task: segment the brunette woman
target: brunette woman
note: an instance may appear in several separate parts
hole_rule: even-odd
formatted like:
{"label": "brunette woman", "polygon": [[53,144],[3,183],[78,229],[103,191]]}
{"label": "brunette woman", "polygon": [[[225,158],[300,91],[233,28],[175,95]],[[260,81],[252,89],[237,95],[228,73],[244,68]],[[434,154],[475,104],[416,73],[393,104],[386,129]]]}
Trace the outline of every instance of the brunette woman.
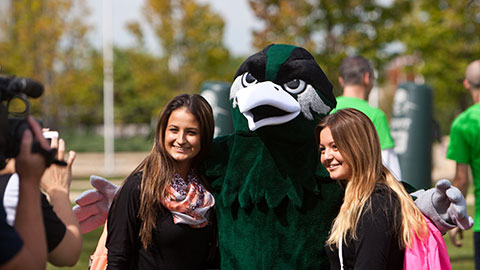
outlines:
{"label": "brunette woman", "polygon": [[114,200],[108,216],[108,233],[106,245],[108,252],[108,269],[202,269],[211,268],[212,253],[216,246],[216,232],[214,228],[213,215],[214,198],[209,191],[203,176],[198,173],[197,169],[207,154],[213,138],[214,124],[212,109],[206,100],[199,95],[182,94],[172,99],[165,107],[157,124],[153,147],[150,153],[127,178]]}

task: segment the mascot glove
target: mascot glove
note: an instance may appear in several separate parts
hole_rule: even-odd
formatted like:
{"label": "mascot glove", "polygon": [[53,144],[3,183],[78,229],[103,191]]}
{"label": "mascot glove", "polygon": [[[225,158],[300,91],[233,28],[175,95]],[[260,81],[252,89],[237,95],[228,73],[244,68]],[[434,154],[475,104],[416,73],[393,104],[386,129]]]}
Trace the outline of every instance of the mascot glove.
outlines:
{"label": "mascot glove", "polygon": [[473,225],[473,218],[467,215],[466,201],[459,189],[451,185],[450,181],[443,179],[437,182],[435,187],[427,190],[428,191],[418,191],[411,195],[417,196],[416,204],[423,214],[429,218],[436,226],[442,234],[446,233],[447,231],[456,227],[457,225],[460,229],[465,230],[470,229]]}
{"label": "mascot glove", "polygon": [[96,189],[87,190],[80,194],[75,200],[76,205],[73,207],[73,211],[77,217],[80,225],[81,234],[87,233],[99,227],[105,223],[108,215],[109,208],[118,189],[118,187],[102,177],[91,175],[90,178],[90,184]]}

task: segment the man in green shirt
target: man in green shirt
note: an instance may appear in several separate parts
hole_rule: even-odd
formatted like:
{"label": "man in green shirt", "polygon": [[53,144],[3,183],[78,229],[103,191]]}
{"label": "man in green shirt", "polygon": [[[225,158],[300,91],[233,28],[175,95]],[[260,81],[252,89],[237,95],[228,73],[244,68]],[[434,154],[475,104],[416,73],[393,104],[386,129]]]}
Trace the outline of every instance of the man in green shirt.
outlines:
{"label": "man in green shirt", "polygon": [[[474,104],[458,116],[452,123],[450,134],[450,143],[447,152],[447,158],[456,161],[456,170],[453,185],[460,189],[460,190],[466,198],[469,182],[469,166],[471,169],[473,178],[475,201],[474,234],[475,263],[476,269],[480,269],[480,60],[475,60],[467,66],[465,78],[463,82],[465,88],[471,93]],[[455,238],[458,234],[461,238],[461,230],[455,229],[450,232],[451,241],[457,246],[461,246],[461,241]]]}
{"label": "man in green shirt", "polygon": [[382,150],[382,158],[383,162],[398,179],[402,178],[397,155],[394,151],[394,142],[391,135],[387,119],[383,111],[378,108],[370,106],[367,101],[375,80],[373,67],[370,61],[361,56],[355,56],[344,59],[341,64],[339,71],[339,82],[343,89],[343,95],[337,98],[337,106],[332,113],[340,109],[349,108],[354,108],[366,114],[371,120],[375,126],[378,134]]}

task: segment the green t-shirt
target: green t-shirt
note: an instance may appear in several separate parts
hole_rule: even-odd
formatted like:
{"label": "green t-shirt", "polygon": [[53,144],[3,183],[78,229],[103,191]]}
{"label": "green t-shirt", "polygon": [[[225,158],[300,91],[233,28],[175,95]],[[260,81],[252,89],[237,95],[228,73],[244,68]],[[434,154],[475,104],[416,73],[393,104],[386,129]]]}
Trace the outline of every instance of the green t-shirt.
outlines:
{"label": "green t-shirt", "polygon": [[391,135],[388,122],[385,114],[379,108],[375,108],[369,105],[367,101],[360,99],[352,97],[339,96],[337,99],[337,105],[335,109],[330,113],[333,113],[338,110],[346,108],[353,108],[358,110],[362,112],[368,116],[373,123],[377,131],[379,138],[382,150],[394,148],[395,145]]}
{"label": "green t-shirt", "polygon": [[474,232],[480,232],[480,103],[477,103],[469,108],[458,116],[452,123],[450,134],[450,141],[447,153],[447,158],[463,164],[469,164],[471,168],[473,177],[475,201],[475,209]]}

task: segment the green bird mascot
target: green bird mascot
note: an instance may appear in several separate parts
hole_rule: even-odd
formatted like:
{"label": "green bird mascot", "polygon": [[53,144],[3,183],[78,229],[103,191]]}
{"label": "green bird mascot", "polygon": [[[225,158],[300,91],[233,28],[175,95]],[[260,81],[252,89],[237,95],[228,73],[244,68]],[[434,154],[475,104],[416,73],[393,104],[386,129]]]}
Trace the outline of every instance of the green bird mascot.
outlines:
{"label": "green bird mascot", "polygon": [[343,193],[338,184],[329,178],[328,173],[319,161],[318,151],[313,134],[316,124],[334,108],[336,103],[331,84],[310,53],[302,48],[289,45],[272,45],[248,58],[237,71],[230,92],[235,133],[216,139],[205,167],[205,173],[212,182],[216,203],[222,269],[328,269],[329,265],[324,249],[324,241],[341,204]]}
{"label": "green bird mascot", "polygon": [[[330,269],[329,263],[323,246],[332,223],[338,212],[343,199],[343,191],[320,163],[314,136],[314,129],[318,122],[334,108],[336,103],[331,84],[310,53],[304,48],[281,44],[274,44],[249,57],[238,69],[230,91],[230,97],[234,130],[232,134],[216,138],[209,157],[204,164],[204,173],[210,179],[216,202],[216,210],[218,222],[218,235],[222,269],[286,269]],[[464,224],[463,228],[471,227],[471,218],[466,213],[465,201],[458,189],[443,184],[442,188],[433,188],[422,193],[417,201],[423,199],[419,207],[444,232],[458,224]],[[87,232],[104,223],[106,214],[108,207],[116,187],[103,178],[92,176],[91,184],[98,189],[86,191],[77,198],[74,210],[79,218],[83,233]]]}

